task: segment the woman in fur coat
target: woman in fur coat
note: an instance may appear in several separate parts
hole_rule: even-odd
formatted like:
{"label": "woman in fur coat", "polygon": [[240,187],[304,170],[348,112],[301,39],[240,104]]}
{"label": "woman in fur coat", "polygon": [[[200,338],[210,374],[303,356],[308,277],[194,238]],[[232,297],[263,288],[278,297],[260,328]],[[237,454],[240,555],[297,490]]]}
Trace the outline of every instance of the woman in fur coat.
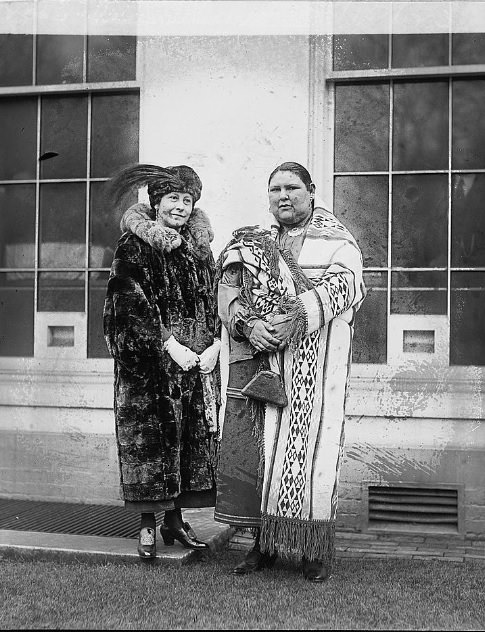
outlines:
{"label": "woman in fur coat", "polygon": [[169,546],[176,539],[186,548],[206,548],[183,519],[181,509],[215,505],[215,464],[217,440],[216,373],[220,345],[217,315],[213,289],[214,261],[210,246],[213,234],[207,214],[194,206],[200,197],[202,185],[198,175],[188,166],[162,168],[154,165],[139,165],[123,170],[110,182],[118,203],[132,190],[146,185],[150,204],[136,204],[126,211],[121,222],[123,233],[117,244],[109,278],[104,309],[104,333],[108,348],[114,360],[114,409],[122,495],[126,508],[141,515],[138,549],[141,558],[156,557],[156,513],[164,511],[164,518],[160,530],[164,543]]}

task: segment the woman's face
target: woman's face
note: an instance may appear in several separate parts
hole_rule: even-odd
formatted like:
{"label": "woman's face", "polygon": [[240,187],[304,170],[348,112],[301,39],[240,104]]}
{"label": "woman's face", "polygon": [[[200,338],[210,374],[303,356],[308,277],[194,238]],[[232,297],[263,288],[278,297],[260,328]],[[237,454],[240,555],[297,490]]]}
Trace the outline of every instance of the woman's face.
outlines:
{"label": "woman's face", "polygon": [[159,204],[154,206],[157,212],[157,221],[166,227],[178,230],[188,221],[193,209],[193,198],[191,194],[179,192],[171,192],[162,197]]}
{"label": "woman's face", "polygon": [[270,211],[279,222],[284,225],[294,225],[302,222],[310,216],[312,212],[312,201],[314,185],[311,185],[311,191],[309,191],[299,176],[290,171],[278,171],[272,178],[269,184],[269,197]]}

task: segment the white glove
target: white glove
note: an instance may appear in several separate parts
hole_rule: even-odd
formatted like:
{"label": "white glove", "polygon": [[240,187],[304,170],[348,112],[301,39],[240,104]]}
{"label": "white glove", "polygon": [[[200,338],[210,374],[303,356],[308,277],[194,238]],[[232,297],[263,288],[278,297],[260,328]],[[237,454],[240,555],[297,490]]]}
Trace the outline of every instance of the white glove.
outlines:
{"label": "white glove", "polygon": [[206,348],[199,356],[200,360],[200,372],[205,374],[211,372],[214,368],[217,362],[218,357],[220,352],[221,342],[219,339],[215,339],[213,344]]}
{"label": "white glove", "polygon": [[186,372],[198,364],[199,360],[199,356],[187,347],[181,344],[171,335],[165,342],[163,346],[164,348],[175,362]]}

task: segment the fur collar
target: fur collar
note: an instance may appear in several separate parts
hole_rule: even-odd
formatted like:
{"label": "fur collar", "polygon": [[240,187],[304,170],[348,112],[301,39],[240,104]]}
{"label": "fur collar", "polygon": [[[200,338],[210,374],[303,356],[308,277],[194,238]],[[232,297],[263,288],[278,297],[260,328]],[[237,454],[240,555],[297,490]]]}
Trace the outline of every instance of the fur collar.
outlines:
{"label": "fur collar", "polygon": [[210,221],[206,212],[198,207],[194,208],[192,213],[184,227],[182,227],[180,234],[172,229],[165,227],[154,221],[153,211],[147,203],[138,203],[131,206],[124,214],[120,224],[122,231],[128,231],[133,233],[156,249],[168,252],[180,246],[182,242],[181,236],[189,245],[198,259],[205,259],[211,254],[210,243],[214,240],[214,235]]}

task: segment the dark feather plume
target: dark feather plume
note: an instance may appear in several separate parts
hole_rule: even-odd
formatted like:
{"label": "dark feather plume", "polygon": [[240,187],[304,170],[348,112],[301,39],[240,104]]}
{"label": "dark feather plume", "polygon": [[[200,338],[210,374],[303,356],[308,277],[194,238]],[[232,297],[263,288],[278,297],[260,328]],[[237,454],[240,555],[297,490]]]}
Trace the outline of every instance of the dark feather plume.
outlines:
{"label": "dark feather plume", "polygon": [[112,201],[114,206],[119,206],[126,195],[135,190],[151,184],[158,181],[173,178],[173,173],[168,169],[151,164],[140,164],[127,167],[121,170],[109,181],[108,188],[109,195]]}

